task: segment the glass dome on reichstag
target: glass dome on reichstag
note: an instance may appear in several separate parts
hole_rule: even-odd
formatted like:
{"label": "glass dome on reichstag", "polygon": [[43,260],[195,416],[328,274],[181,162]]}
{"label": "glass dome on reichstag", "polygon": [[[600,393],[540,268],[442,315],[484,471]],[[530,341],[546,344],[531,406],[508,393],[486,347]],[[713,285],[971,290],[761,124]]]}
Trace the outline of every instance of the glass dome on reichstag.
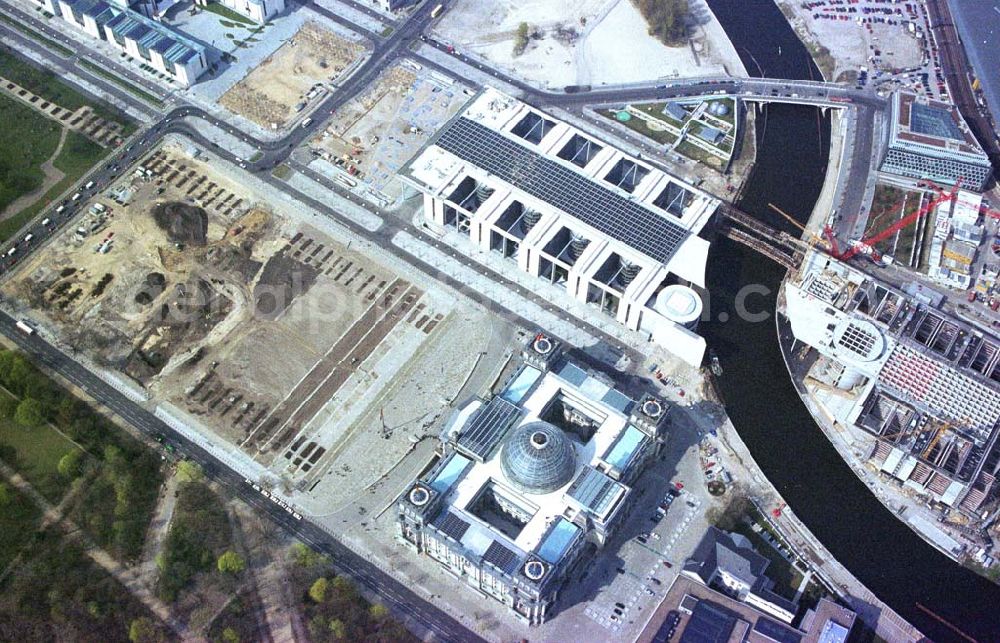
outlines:
{"label": "glass dome on reichstag", "polygon": [[526,424],[516,429],[508,438],[504,445],[501,460],[501,468],[511,484],[523,492],[530,494],[542,494],[552,492],[568,483],[572,477],[575,470],[575,451],[571,441],[562,430],[547,422],[535,421]]}

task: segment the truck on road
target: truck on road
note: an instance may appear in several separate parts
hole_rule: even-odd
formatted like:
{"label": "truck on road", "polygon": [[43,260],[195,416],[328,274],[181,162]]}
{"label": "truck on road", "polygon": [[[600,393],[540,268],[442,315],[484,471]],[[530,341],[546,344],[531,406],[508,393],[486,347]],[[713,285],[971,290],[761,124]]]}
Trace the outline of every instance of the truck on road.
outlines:
{"label": "truck on road", "polygon": [[26,335],[31,335],[35,333],[35,329],[23,320],[18,320],[16,323],[16,327]]}

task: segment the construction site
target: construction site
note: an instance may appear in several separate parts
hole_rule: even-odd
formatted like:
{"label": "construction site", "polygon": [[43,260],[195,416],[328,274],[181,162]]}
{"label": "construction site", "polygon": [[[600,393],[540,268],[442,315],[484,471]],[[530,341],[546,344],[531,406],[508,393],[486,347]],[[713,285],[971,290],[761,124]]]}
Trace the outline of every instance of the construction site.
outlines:
{"label": "construction site", "polygon": [[83,208],[80,218],[38,252],[5,284],[3,296],[14,304],[32,308],[33,319],[98,368],[138,389],[227,451],[237,447],[291,487],[312,492],[325,504],[337,497],[348,503],[359,490],[379,479],[419,441],[451,400],[469,383],[483,347],[515,332],[480,308],[404,268],[360,252],[349,235],[298,222],[299,213],[274,210],[263,197],[219,171],[208,155],[183,143],[169,143],[151,153],[133,172]]}
{"label": "construction site", "polygon": [[328,91],[330,85],[347,76],[361,60],[367,49],[359,39],[352,40],[324,28],[317,23],[311,21],[305,23],[290,39],[227,91],[219,100],[220,104],[230,111],[268,129],[281,129]]}
{"label": "construction site", "polygon": [[391,67],[365,92],[337,110],[320,133],[308,142],[310,168],[351,188],[357,187],[384,206],[396,201],[402,194],[402,186],[395,178],[400,167],[416,153],[435,131],[455,113],[468,98],[467,91],[453,80],[436,71],[426,70],[416,63],[406,62]]}
{"label": "construction site", "polygon": [[947,313],[942,307],[942,297],[912,281],[900,290],[841,263],[828,262],[821,253],[808,254],[802,269],[784,284],[785,309],[794,338],[804,343],[789,361],[809,407],[843,457],[891,509],[933,545],[954,559],[971,559],[991,566],[992,535],[986,531],[997,505],[997,477],[1000,472],[997,438],[1000,425],[1000,339]]}

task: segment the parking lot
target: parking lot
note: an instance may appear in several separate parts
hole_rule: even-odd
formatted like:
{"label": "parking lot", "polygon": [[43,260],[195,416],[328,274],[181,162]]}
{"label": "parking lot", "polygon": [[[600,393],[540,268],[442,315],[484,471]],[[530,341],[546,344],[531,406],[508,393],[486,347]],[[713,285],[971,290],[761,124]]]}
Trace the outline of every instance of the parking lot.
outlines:
{"label": "parking lot", "polygon": [[856,82],[858,88],[870,85],[885,90],[901,88],[935,98],[947,98],[947,89],[925,7],[920,0],[909,2],[893,0],[814,0],[784,6],[800,19],[815,41],[826,47],[836,62],[835,80]]}

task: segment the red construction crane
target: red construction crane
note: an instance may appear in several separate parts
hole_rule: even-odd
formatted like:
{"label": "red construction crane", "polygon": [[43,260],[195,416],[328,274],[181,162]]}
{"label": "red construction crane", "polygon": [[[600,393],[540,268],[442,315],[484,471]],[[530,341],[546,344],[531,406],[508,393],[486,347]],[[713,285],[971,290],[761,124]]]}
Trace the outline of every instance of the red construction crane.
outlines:
{"label": "red construction crane", "polygon": [[929,200],[925,205],[909,215],[901,218],[882,230],[870,237],[858,241],[841,254],[831,227],[826,225],[824,232],[830,242],[830,255],[842,261],[846,261],[859,253],[870,254],[873,260],[878,261],[881,256],[873,246],[913,223],[939,205],[955,199],[962,179],[960,178],[948,193],[931,181],[923,180],[917,184],[922,187],[930,187],[937,192],[937,196]]}

